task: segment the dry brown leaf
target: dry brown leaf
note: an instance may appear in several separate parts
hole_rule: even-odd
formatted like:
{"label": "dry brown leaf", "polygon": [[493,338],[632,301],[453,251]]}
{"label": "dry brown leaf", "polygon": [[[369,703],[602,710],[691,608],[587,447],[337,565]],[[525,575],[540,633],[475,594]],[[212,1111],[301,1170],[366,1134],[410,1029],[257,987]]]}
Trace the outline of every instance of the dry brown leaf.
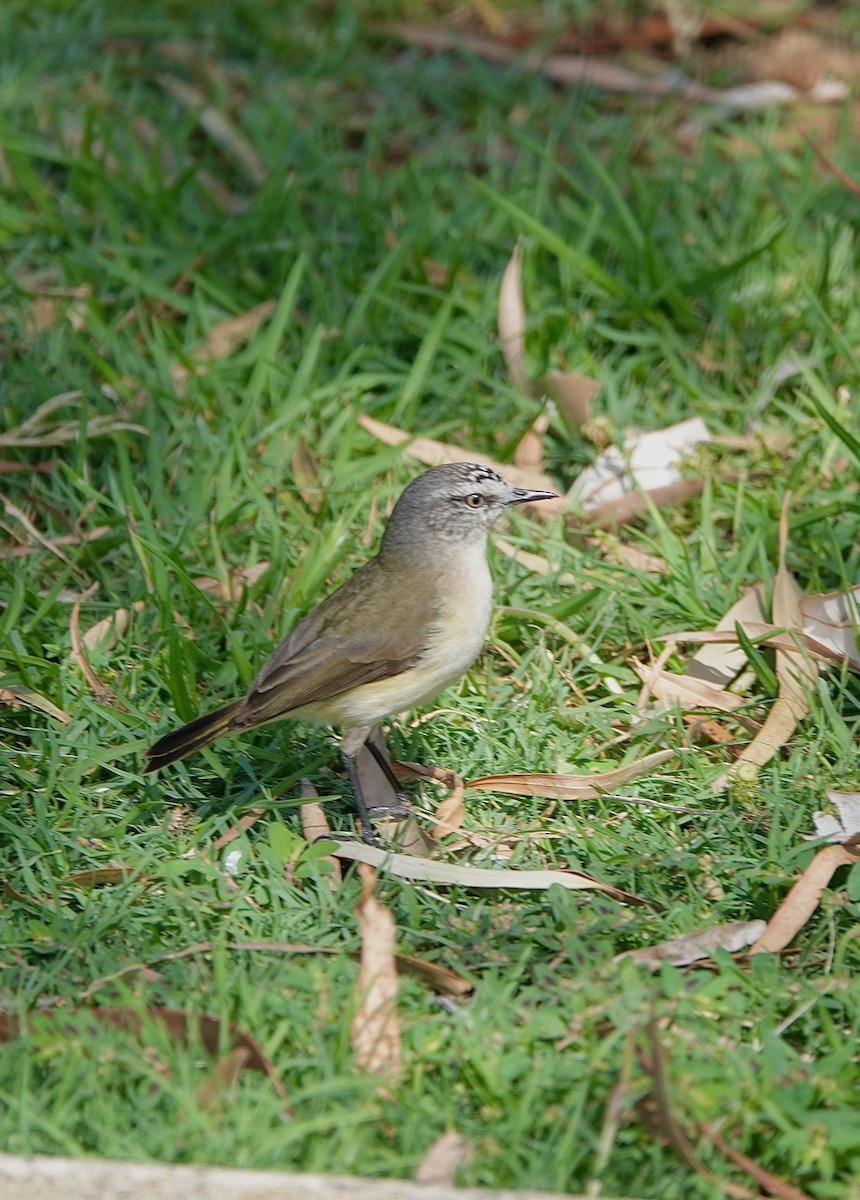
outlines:
{"label": "dry brown leaf", "polygon": [[134,871],[131,867],[127,867],[115,865],[90,869],[65,876],[60,880],[61,884],[84,888],[88,888],[122,883],[134,876]]}
{"label": "dry brown leaf", "polygon": [[762,936],[766,928],[765,922],[758,920],[744,922],[733,922],[721,924],[698,930],[677,938],[616,955],[613,961],[628,959],[647,966],[653,970],[659,969],[662,962],[668,962],[677,966],[683,966],[710,956],[718,949],[734,953],[750,945]]}
{"label": "dry brown leaf", "polygon": [[512,383],[523,392],[530,391],[525,369],[525,338],[527,319],[522,290],[522,263],[523,241],[518,239],[503,275],[499,293],[498,312],[498,332],[508,374]]}
{"label": "dry brown leaf", "polygon": [[[233,1024],[206,1013],[188,1013],[182,1010],[160,1007],[147,1007],[139,1011],[128,1007],[97,1007],[78,1010],[96,1025],[108,1025],[140,1035],[145,1032],[147,1021],[163,1024],[173,1040],[182,1045],[192,1043],[197,1037],[212,1057],[220,1052],[225,1025],[234,1046],[246,1050],[246,1065],[267,1075],[281,1099],[286,1099],[286,1091],[272,1064],[253,1037]],[[0,1042],[9,1042],[21,1036],[24,1031],[39,1027],[52,1029],[68,1020],[70,1010],[55,1011],[45,1010],[28,1014],[26,1018],[0,1011]]]}
{"label": "dry brown leaf", "polygon": [[658,698],[670,702],[675,701],[685,710],[696,708],[710,708],[725,712],[732,712],[746,703],[745,699],[705,680],[677,674],[651,665],[642,664],[635,660],[630,660],[630,664],[643,682],[647,682],[650,692]]}
{"label": "dry brown leaf", "polygon": [[320,485],[318,468],[304,438],[299,434],[294,441],[292,457],[292,469],[294,481],[305,504],[315,513],[319,513],[325,499]]}
{"label": "dry brown leaf", "polygon": [[533,472],[544,472],[544,437],[549,427],[549,418],[545,413],[541,413],[535,419],[531,426],[521,438],[514,451],[514,463],[518,470]]}
{"label": "dry brown leaf", "polygon": [[583,775],[535,773],[512,773],[483,777],[465,782],[467,788],[497,791],[520,796],[537,796],[553,799],[573,801],[598,797],[651,770],[674,757],[674,750],[664,750],[653,753],[623,767],[608,771]]}
{"label": "dry brown leaf", "polygon": [[461,997],[471,994],[475,985],[447,967],[411,956],[398,954],[394,958],[399,974],[416,978],[437,993],[454,997]]}
{"label": "dry brown leaf", "polygon": [[351,1024],[351,1041],[358,1065],[372,1074],[383,1076],[395,1075],[400,1071],[402,1063],[399,1024],[397,1009],[398,981],[395,963],[395,925],[391,912],[375,898],[376,871],[362,862],[359,868],[362,884],[362,894],[356,909],[361,938],[361,956],[357,988],[358,1008]]}
{"label": "dry brown leaf", "polygon": [[752,947],[751,954],[766,951],[776,953],[786,947],[817,909],[822,894],[838,867],[855,863],[858,858],[842,845],[834,844],[827,846],[818,852],[767,924],[766,930]]}
{"label": "dry brown leaf", "polygon": [[[758,645],[782,651],[789,655],[796,655],[826,664],[838,663],[860,673],[860,667],[803,633],[784,633],[779,626],[765,623],[745,622],[742,626],[744,633]],[[723,630],[703,631],[685,630],[667,635],[677,642],[688,642],[696,644],[737,644],[739,640],[736,630]]]}
{"label": "dry brown leaf", "polygon": [[[731,768],[714,782],[713,791],[724,791],[744,763],[757,769],[769,762],[792,735],[797,725],[808,713],[807,689],[814,689],[817,676],[817,667],[809,658],[798,654],[792,655],[776,650],[776,672],[779,684],[779,693],[763,725],[750,743],[744,748]],[[791,496],[787,492],[782,506],[779,534],[779,563],[773,586],[772,614],[774,622],[790,631],[802,631],[802,617],[800,605],[803,593],[786,567],[785,558],[788,536],[788,509]]]}
{"label": "dry brown leaf", "polygon": [[751,1177],[770,1195],[782,1200],[812,1200],[808,1193],[762,1167],[758,1163],[729,1144],[714,1126],[704,1123],[700,1127],[705,1135],[714,1145],[719,1150],[737,1166]]}
{"label": "dry brown leaf", "polygon": [[669,573],[670,566],[664,559],[646,552],[637,547],[610,537],[606,539],[595,537],[587,537],[585,541],[600,552],[607,561],[621,564],[639,572],[657,574]]}
{"label": "dry brown leaf", "polygon": [[621,902],[644,905],[649,901],[606,884],[582,872],[567,870],[526,870],[477,868],[394,853],[356,841],[343,841],[333,838],[337,843],[336,855],[343,859],[367,864],[401,879],[428,882],[445,886],[459,886],[483,889],[546,890],[555,883],[569,890],[598,890]]}
{"label": "dry brown leaf", "polygon": [[[331,837],[331,831],[322,805],[313,801],[319,794],[309,779],[301,779],[301,797],[309,802],[303,803],[300,809],[300,816],[304,838],[311,844],[323,838],[327,839]],[[339,860],[333,856],[328,856],[323,860],[331,865],[331,871],[327,878],[333,891],[337,890],[342,881],[342,872]]]}
{"label": "dry brown leaf", "polygon": [[393,23],[380,26],[382,31],[430,52],[460,51],[473,54],[492,62],[509,63],[516,60],[519,69],[537,72],[558,85],[587,86],[615,92],[646,96],[678,95],[690,102],[713,104],[721,115],[724,108],[741,111],[802,101],[806,103],[833,103],[844,99],[849,89],[840,81],[821,79],[812,87],[802,91],[790,84],[772,80],[727,88],[710,88],[676,75],[666,74],[645,75],[604,59],[575,54],[520,53],[518,47],[486,37],[470,36],[440,28],[403,23]]}
{"label": "dry brown leaf", "polygon": [[30,302],[25,324],[27,332],[34,335],[53,328],[56,323],[58,312],[58,306],[55,299],[45,296],[38,296]]}
{"label": "dry brown leaf", "polygon": [[573,432],[580,432],[592,418],[592,403],[594,398],[601,389],[603,384],[592,378],[569,372],[549,372],[541,381],[542,387],[548,391],[555,401],[559,410]]}
{"label": "dry brown leaf", "polygon": [[206,375],[207,363],[226,358],[250,339],[261,322],[271,316],[277,305],[276,300],[267,300],[236,316],[225,319],[215,324],[201,341],[188,355],[191,367],[177,362],[171,369],[170,374],[177,394],[182,396],[189,378],[193,375],[199,376]]}
{"label": "dry brown leaf", "polygon": [[588,528],[613,531],[647,513],[651,504],[658,508],[669,505],[685,502],[696,497],[703,492],[705,480],[700,479],[685,479],[651,490],[646,493],[637,492],[629,493],[591,509],[581,519],[581,523]]}
{"label": "dry brown leaf", "polygon": [[15,709],[25,706],[36,709],[59,721],[63,724],[68,724],[72,719],[71,715],[62,710],[45,697],[23,685],[10,683],[4,685],[0,681],[0,706],[7,706]]}
{"label": "dry brown leaf", "polygon": [[860,584],[845,592],[840,591],[806,596],[801,603],[802,620],[804,633],[852,664],[856,670],[860,670],[860,648],[858,644],[858,631],[860,627]]}
{"label": "dry brown leaf", "polygon": [[197,1091],[197,1101],[202,1110],[211,1111],[221,1103],[224,1094],[233,1092],[243,1069],[247,1066],[250,1058],[250,1050],[245,1046],[240,1045],[234,1047],[218,1060],[207,1079],[200,1086]]}
{"label": "dry brown leaf", "polygon": [[[65,407],[78,408],[84,395],[83,391],[75,390],[54,396],[45,401],[24,421],[18,426],[0,433],[0,447],[41,447],[58,446],[77,441],[82,435],[80,419],[48,421],[53,413]],[[149,430],[142,426],[125,421],[120,414],[96,416],[88,419],[85,424],[86,437],[90,439],[111,434],[121,430],[148,434]],[[63,539],[55,539],[58,543]]]}
{"label": "dry brown leaf", "polygon": [[260,185],[267,180],[268,172],[265,162],[246,136],[231,118],[220,109],[208,102],[200,89],[184,80],[160,72],[155,77],[160,85],[188,109],[196,111],[199,123],[214,143],[218,145],[248,177],[254,183]]}
{"label": "dry brown leaf", "polygon": [[[684,675],[724,687],[737,676],[747,663],[747,656],[742,647],[728,643],[703,644],[685,668]],[[717,631],[734,631],[737,624],[745,627],[749,622],[761,623],[765,621],[762,584],[758,584],[747,589],[722,617],[715,627]]]}
{"label": "dry brown leaf", "polygon": [[134,602],[130,608],[121,608],[97,622],[82,634],[82,643],[88,651],[104,653],[113,649],[125,633],[129,623],[131,612],[142,612],[146,606],[144,600]]}
{"label": "dry brown leaf", "polygon": [[465,783],[459,778],[450,795],[443,800],[437,807],[434,814],[435,825],[431,835],[437,840],[461,829],[465,815]]}
{"label": "dry brown leaf", "polygon": [[[501,538],[494,538],[493,543],[503,554],[517,562],[528,570],[541,575],[551,574],[557,569],[543,556],[517,547]],[[570,585],[576,585],[578,581],[575,576],[569,573],[565,573],[559,576],[559,583]]]}
{"label": "dry brown leaf", "polygon": [[[499,472],[515,486],[538,490],[554,491],[556,486],[552,480],[542,472],[523,471],[514,466],[501,464],[484,454],[427,438],[417,437],[368,415],[359,413],[357,419],[359,425],[374,437],[390,446],[403,446],[406,453],[428,467],[446,463],[473,462],[487,466]],[[555,499],[542,501],[538,504],[528,506],[530,511],[546,515],[563,511],[566,506],[566,499],[560,496]]]}
{"label": "dry brown leaf", "polygon": [[[50,539],[45,547],[52,551],[61,546],[75,546],[96,541],[114,531],[111,526],[104,525],[77,535],[63,535]],[[0,559],[25,557],[36,552],[42,547],[38,545],[13,544],[0,547]]]}
{"label": "dry brown leaf", "polygon": [[265,560],[245,568],[236,568],[231,571],[226,582],[209,576],[196,577],[193,582],[201,591],[234,604],[240,600],[244,591],[254,585],[270,567],[271,563]]}
{"label": "dry brown leaf", "polygon": [[417,1183],[440,1188],[454,1188],[455,1178],[458,1169],[472,1161],[474,1157],[474,1148],[455,1130],[449,1130],[440,1136],[427,1151],[416,1172],[415,1179]]}

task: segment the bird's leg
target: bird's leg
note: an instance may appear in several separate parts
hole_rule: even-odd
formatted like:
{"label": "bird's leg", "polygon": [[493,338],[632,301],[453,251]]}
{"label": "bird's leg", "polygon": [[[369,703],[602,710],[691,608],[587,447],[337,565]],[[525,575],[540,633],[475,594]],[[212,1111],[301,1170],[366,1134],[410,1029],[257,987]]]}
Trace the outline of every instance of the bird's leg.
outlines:
{"label": "bird's leg", "polygon": [[[396,799],[396,805],[374,806],[373,811],[377,813],[383,813],[395,817],[402,818],[408,815],[410,810],[408,798],[401,789],[399,782],[394,774],[380,730],[376,728],[370,734],[365,744],[367,748],[393,792]],[[378,733],[380,740],[375,740]]]}
{"label": "bird's leg", "polygon": [[359,827],[362,840],[369,845],[379,845],[376,837],[365,800],[357,766],[357,753],[351,754],[342,746],[341,753],[345,769],[353,791],[358,812]]}

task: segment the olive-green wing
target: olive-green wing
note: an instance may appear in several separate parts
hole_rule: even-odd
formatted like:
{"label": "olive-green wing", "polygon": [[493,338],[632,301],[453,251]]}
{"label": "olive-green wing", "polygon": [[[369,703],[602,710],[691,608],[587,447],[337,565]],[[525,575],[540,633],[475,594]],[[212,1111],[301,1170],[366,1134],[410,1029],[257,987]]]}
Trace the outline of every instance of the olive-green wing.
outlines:
{"label": "olive-green wing", "polygon": [[[379,601],[383,599],[381,583],[374,575],[364,578],[365,587],[358,587],[360,572],[348,584],[315,611],[308,615],[273,653],[257,677],[244,702],[242,711],[233,721],[234,728],[269,721],[310,704],[317,703],[358,686],[396,675],[417,663],[426,647],[427,632],[435,617],[433,606],[420,595],[397,604],[397,622],[385,618],[391,614],[387,599],[380,612]],[[338,596],[343,603],[331,605]]]}

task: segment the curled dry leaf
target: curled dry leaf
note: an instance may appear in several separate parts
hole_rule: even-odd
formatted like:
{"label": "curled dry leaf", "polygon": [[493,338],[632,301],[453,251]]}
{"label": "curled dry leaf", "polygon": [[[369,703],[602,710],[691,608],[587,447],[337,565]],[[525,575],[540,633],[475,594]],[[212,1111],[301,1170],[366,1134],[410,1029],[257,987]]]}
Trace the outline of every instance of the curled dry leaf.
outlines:
{"label": "curled dry leaf", "polygon": [[463,997],[469,995],[474,989],[474,984],[447,967],[411,956],[398,954],[394,959],[399,974],[416,978],[437,993],[454,997]]}
{"label": "curled dry leaf", "polygon": [[803,599],[800,606],[804,633],[851,664],[855,670],[860,670],[860,649],[858,645],[858,632],[860,628],[860,583],[847,592],[838,591],[829,593],[809,595]]}
{"label": "curled dry leaf", "polygon": [[234,604],[240,600],[244,591],[254,585],[269,568],[271,564],[264,560],[249,567],[243,568],[236,568],[230,572],[226,582],[209,576],[196,577],[193,581],[195,586],[207,594]]}
{"label": "curled dry leaf", "polygon": [[669,702],[675,702],[685,710],[697,708],[708,708],[731,713],[746,703],[743,697],[731,693],[713,683],[700,679],[678,675],[666,670],[631,660],[631,664],[643,683],[647,683],[650,692],[659,699]]}
{"label": "curled dry leaf", "polygon": [[[45,401],[20,425],[4,432],[0,432],[0,447],[41,447],[58,446],[78,441],[82,435],[80,420],[47,420],[53,413],[65,407],[78,408],[84,396],[82,391],[76,390],[56,395]],[[112,434],[117,431],[124,430],[148,435],[149,430],[142,426],[125,421],[120,414],[92,416],[85,422],[86,438],[91,439]]]}
{"label": "curled dry leaf", "polygon": [[674,758],[674,750],[664,750],[653,753],[623,767],[608,771],[583,775],[535,773],[512,773],[483,777],[465,782],[467,788],[497,791],[520,796],[537,796],[553,799],[573,801],[594,798],[611,791],[636,777],[649,772],[662,763]]}
{"label": "curled dry leaf", "polygon": [[627,430],[622,446],[610,446],[589,466],[582,471],[570,489],[569,496],[585,511],[603,519],[609,515],[613,504],[622,512],[628,509],[632,500],[642,492],[651,493],[655,496],[668,496],[667,490],[702,481],[682,479],[680,468],[684,459],[700,445],[710,440],[709,430],[700,418],[693,418],[665,428],[647,433],[636,430]]}
{"label": "curled dry leaf", "polygon": [[761,919],[747,922],[733,922],[716,925],[654,945],[616,955],[614,961],[629,959],[656,971],[664,961],[679,967],[710,956],[719,948],[733,954],[755,942],[765,933],[766,925]]}
{"label": "curled dry leaf", "polygon": [[[707,682],[720,687],[725,687],[737,676],[747,663],[746,651],[739,645],[727,642],[702,645],[685,668],[684,675]],[[744,626],[750,622],[761,623],[765,621],[762,584],[757,584],[745,591],[723,616],[714,628],[718,631],[734,631],[738,623]]]}
{"label": "curled dry leaf", "polygon": [[[799,655],[789,655],[778,649],[776,655],[776,672],[780,691],[764,723],[752,741],[744,748],[731,768],[714,782],[713,791],[723,791],[739,769],[746,763],[758,768],[770,761],[792,735],[798,723],[808,712],[807,690],[815,687],[817,668],[810,658]],[[788,509],[791,494],[786,494],[781,511],[779,539],[779,562],[773,589],[772,612],[774,622],[788,630],[800,633],[802,629],[801,601],[803,593],[786,566],[785,559],[788,534]]]}
{"label": "curled dry leaf", "polygon": [[[308,802],[301,804],[300,816],[304,838],[311,844],[322,839],[330,839],[331,831],[322,805],[317,802],[318,792],[311,782],[306,778],[301,780],[301,797]],[[328,877],[332,891],[337,891],[342,881],[342,872],[340,863],[336,857],[328,856],[321,861],[329,863],[331,867],[331,872]]]}
{"label": "curled dry leaf", "polygon": [[324,501],[323,491],[320,484],[318,468],[315,460],[308,447],[304,438],[299,435],[294,442],[292,457],[292,467],[293,477],[302,499],[312,512],[319,513]]}
{"label": "curled dry leaf", "polygon": [[438,1138],[426,1153],[416,1172],[415,1178],[417,1183],[440,1188],[454,1188],[457,1169],[472,1161],[475,1149],[455,1130],[449,1130]]}
{"label": "curled dry leaf", "polygon": [[[197,1037],[210,1055],[215,1056],[220,1052],[225,1026],[233,1047],[241,1047],[245,1052],[245,1065],[267,1075],[281,1099],[286,1100],[286,1091],[280,1078],[259,1044],[252,1036],[231,1023],[225,1023],[220,1018],[204,1013],[188,1013],[182,1010],[160,1007],[150,1007],[140,1010],[124,1007],[96,1007],[77,1010],[78,1014],[95,1025],[111,1026],[138,1035],[146,1034],[147,1021],[162,1024],[173,1041],[183,1045],[193,1044]],[[27,1030],[41,1028],[57,1030],[66,1027],[74,1010],[55,1011],[45,1010],[30,1014],[24,1019],[13,1014],[0,1012],[0,1042],[9,1042],[18,1038]]]}
{"label": "curled dry leaf", "polygon": [[394,952],[395,940],[395,924],[390,912],[374,895],[376,873],[369,865],[363,864],[359,868],[362,881],[362,894],[356,909],[361,938],[361,955],[357,989],[358,1009],[351,1025],[352,1045],[358,1064],[372,1074],[386,1076],[397,1074],[402,1064],[398,1013],[397,1008],[398,983]]}
{"label": "curled dry leaf", "polygon": [[64,724],[68,724],[72,719],[71,715],[61,709],[48,699],[24,685],[11,683],[3,684],[0,680],[0,706],[6,706],[15,709],[26,706],[40,711]]}
{"label": "curled dry leaf", "polygon": [[170,372],[172,381],[177,394],[183,396],[188,379],[193,375],[200,376],[207,373],[206,363],[226,358],[249,340],[261,322],[270,317],[277,307],[276,300],[267,300],[245,312],[217,323],[211,328],[203,340],[188,355],[191,365],[174,364]]}
{"label": "curled dry leaf", "polygon": [[[374,437],[390,446],[404,446],[405,452],[425,465],[434,466],[446,463],[467,462],[479,463],[498,471],[514,485],[531,489],[555,491],[557,485],[541,471],[523,471],[514,466],[502,464],[482,453],[423,437],[416,437],[396,427],[389,425],[366,414],[359,414],[357,418],[358,424]],[[547,515],[563,511],[566,506],[564,496],[527,506],[531,512]]]}
{"label": "curled dry leaf", "polygon": [[541,381],[542,386],[554,399],[562,415],[573,432],[579,432],[592,420],[592,402],[602,387],[601,383],[589,377],[569,372],[549,372]]}
{"label": "curled dry leaf", "polygon": [[766,951],[774,953],[786,947],[817,909],[822,894],[837,869],[844,865],[851,865],[858,860],[844,845],[834,844],[820,850],[795,884],[768,923],[764,932],[752,947],[751,954]]}
{"label": "curled dry leaf", "polygon": [[220,109],[208,102],[200,89],[184,80],[164,73],[155,76],[161,86],[187,108],[196,111],[200,125],[215,144],[219,146],[255,185],[264,183],[269,173],[265,163],[256,149],[232,119]]}
{"label": "curled dry leaf", "polygon": [[544,458],[543,439],[549,427],[549,419],[546,413],[540,413],[520,440],[514,452],[514,464],[518,469],[526,471],[542,472],[544,467]]}
{"label": "curled dry leaf", "polygon": [[813,821],[818,835],[832,842],[851,842],[856,845],[860,838],[860,793],[828,789],[827,796],[837,810],[838,818],[823,812],[814,812]]}
{"label": "curled dry leaf", "polygon": [[500,288],[498,307],[498,332],[508,373],[512,383],[523,392],[528,392],[529,387],[525,371],[525,336],[527,320],[522,290],[522,262],[523,244],[521,238],[516,244],[504,272]]}
{"label": "curled dry leaf", "polygon": [[644,905],[649,901],[597,880],[581,872],[556,870],[485,869],[394,853],[356,841],[340,841],[336,839],[337,843],[336,855],[343,859],[367,864],[401,879],[426,882],[446,886],[458,886],[483,889],[544,890],[555,884],[570,890],[598,890],[621,902]]}

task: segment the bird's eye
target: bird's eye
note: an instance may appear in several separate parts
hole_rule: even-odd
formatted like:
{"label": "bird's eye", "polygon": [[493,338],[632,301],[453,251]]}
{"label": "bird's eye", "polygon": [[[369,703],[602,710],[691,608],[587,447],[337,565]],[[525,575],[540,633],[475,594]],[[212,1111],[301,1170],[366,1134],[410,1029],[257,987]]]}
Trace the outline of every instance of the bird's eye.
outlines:
{"label": "bird's eye", "polygon": [[476,509],[484,505],[484,497],[478,493],[474,493],[465,497],[465,504],[471,508]]}

